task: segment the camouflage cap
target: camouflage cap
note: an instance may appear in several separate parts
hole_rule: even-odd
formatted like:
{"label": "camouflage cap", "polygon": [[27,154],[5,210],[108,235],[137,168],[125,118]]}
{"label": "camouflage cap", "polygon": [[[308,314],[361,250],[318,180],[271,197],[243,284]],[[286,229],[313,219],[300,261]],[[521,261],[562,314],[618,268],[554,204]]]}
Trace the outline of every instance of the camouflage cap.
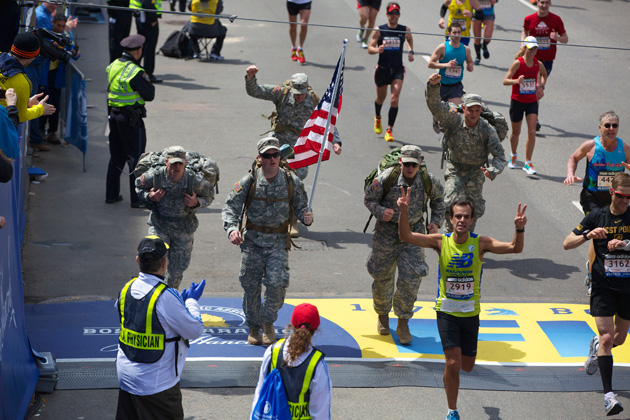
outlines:
{"label": "camouflage cap", "polygon": [[414,163],[420,164],[422,157],[422,151],[420,147],[415,145],[406,145],[401,148],[401,154],[400,158],[403,163],[412,162],[416,162]]}
{"label": "camouflage cap", "polygon": [[476,105],[483,106],[483,104],[481,96],[477,94],[474,94],[470,93],[472,94],[467,94],[463,96],[462,100],[462,104],[467,107],[474,106]]}
{"label": "camouflage cap", "polygon": [[273,149],[280,150],[280,145],[278,139],[274,137],[270,136],[262,139],[258,141],[257,146],[259,155],[260,154],[264,153],[267,151]]}
{"label": "camouflage cap", "polygon": [[180,162],[185,164],[187,160],[187,153],[185,149],[181,146],[172,146],[166,149],[166,157],[170,163],[176,163]]}
{"label": "camouflage cap", "polygon": [[291,78],[291,87],[292,85],[291,93],[296,94],[306,94],[308,91],[308,76],[303,73],[295,73]]}
{"label": "camouflage cap", "polygon": [[138,49],[144,45],[146,39],[143,35],[135,34],[125,38],[120,41],[120,45],[125,51],[130,51]]}

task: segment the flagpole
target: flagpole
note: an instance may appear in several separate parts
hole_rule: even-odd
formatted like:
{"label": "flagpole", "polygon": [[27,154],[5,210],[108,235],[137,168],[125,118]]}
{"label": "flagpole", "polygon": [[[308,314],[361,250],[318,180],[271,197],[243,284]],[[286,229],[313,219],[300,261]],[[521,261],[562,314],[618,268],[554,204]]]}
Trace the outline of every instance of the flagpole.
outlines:
{"label": "flagpole", "polygon": [[330,122],[335,102],[338,98],[337,97],[339,82],[345,61],[345,53],[348,42],[348,40],[344,38],[342,52],[339,60],[339,64],[336,69],[337,74],[336,75],[331,104],[331,108],[328,113],[323,139],[319,154],[311,191],[307,208],[307,211],[311,211],[311,208],[315,191],[318,175],[321,162],[328,138],[330,127]]}

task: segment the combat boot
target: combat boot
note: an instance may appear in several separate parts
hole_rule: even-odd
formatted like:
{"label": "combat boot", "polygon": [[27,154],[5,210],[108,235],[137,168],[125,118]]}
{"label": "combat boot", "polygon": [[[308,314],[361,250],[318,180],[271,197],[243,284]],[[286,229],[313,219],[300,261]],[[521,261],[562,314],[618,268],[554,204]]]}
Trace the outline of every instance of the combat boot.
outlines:
{"label": "combat boot", "polygon": [[263,328],[262,343],[266,345],[270,345],[272,344],[276,341],[276,337],[275,330],[273,324],[263,324]]}
{"label": "combat boot", "polygon": [[249,331],[248,338],[247,340],[249,344],[254,345],[261,345],[262,343],[261,333],[259,328],[250,328]]}
{"label": "combat boot", "polygon": [[411,336],[408,324],[409,319],[403,319],[399,318],[397,327],[396,332],[399,338],[401,344],[406,345],[411,344],[412,340],[412,336]]}
{"label": "combat boot", "polygon": [[291,222],[290,229],[290,234],[291,238],[297,238],[299,237],[299,233],[297,223],[297,219],[293,219]]}
{"label": "combat boot", "polygon": [[389,324],[389,319],[388,315],[379,315],[378,317],[377,330],[380,335],[390,335]]}

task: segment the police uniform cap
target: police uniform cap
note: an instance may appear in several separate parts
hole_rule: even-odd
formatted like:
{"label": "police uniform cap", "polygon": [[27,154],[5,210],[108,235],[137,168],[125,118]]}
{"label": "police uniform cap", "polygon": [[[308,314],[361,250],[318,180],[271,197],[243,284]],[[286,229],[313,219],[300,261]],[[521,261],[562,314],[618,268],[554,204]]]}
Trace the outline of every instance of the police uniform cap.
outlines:
{"label": "police uniform cap", "polygon": [[291,85],[292,87],[291,92],[294,94],[306,94],[308,91],[308,76],[303,73],[295,73],[291,78]]}
{"label": "police uniform cap", "polygon": [[406,145],[401,148],[401,154],[400,158],[403,163],[412,162],[420,164],[422,157],[422,151],[420,147],[415,145]]}
{"label": "police uniform cap", "polygon": [[124,48],[127,51],[137,50],[144,45],[145,41],[145,37],[139,34],[135,34],[127,37],[120,41],[120,46]]}
{"label": "police uniform cap", "polygon": [[471,93],[472,94],[467,94],[463,96],[462,100],[462,104],[467,107],[474,106],[476,105],[483,106],[483,104],[482,99],[480,95]]}
{"label": "police uniform cap", "polygon": [[295,329],[306,328],[312,331],[316,330],[320,324],[320,318],[317,307],[311,304],[307,303],[303,303],[296,306],[293,312],[291,319],[291,323]]}
{"label": "police uniform cap", "polygon": [[169,245],[156,235],[151,235],[143,238],[140,242],[138,246],[138,254],[139,260],[145,263],[148,263],[161,260],[167,252],[169,248]]}
{"label": "police uniform cap", "polygon": [[270,136],[262,139],[258,141],[257,146],[259,155],[260,154],[264,153],[267,151],[273,149],[280,150],[280,146],[279,141],[277,138]]}
{"label": "police uniform cap", "polygon": [[187,153],[185,149],[181,146],[172,146],[166,149],[166,157],[170,163],[186,163],[187,157]]}

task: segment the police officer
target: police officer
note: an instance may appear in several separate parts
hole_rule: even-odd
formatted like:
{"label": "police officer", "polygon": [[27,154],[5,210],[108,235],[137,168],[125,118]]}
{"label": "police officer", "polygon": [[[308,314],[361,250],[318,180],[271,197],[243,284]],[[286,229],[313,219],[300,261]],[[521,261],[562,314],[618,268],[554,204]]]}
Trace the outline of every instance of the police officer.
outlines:
{"label": "police officer", "polygon": [[[378,315],[377,332],[382,335],[389,335],[389,313],[393,306],[395,314],[398,318],[397,334],[402,344],[410,344],[412,340],[407,321],[413,316],[413,310],[422,278],[427,275],[428,269],[422,248],[401,242],[398,237],[398,208],[396,203],[401,194],[401,188],[411,188],[411,205],[410,226],[413,231],[425,233],[424,209],[430,199],[431,217],[427,224],[430,233],[436,233],[443,220],[445,210],[442,184],[431,174],[419,172],[419,166],[422,162],[422,152],[419,146],[407,145],[402,147],[398,168],[389,168],[375,178],[365,191],[364,203],[377,220],[372,249],[367,265],[368,271],[374,280],[372,287],[374,309]],[[394,291],[396,268],[398,268],[398,280]],[[384,191],[384,185],[392,185],[389,191]],[[393,176],[397,177],[394,182],[388,180]]]}
{"label": "police officer", "polygon": [[203,294],[205,279],[198,285],[192,284],[189,290],[184,290],[181,295],[177,291],[167,287],[164,278],[168,263],[167,252],[170,246],[157,236],[147,236],[140,242],[136,259],[140,269],[139,275],[124,286],[115,305],[121,322],[116,365],[120,384],[116,420],[139,419],[184,419],[180,380],[187,354],[188,340],[197,338],[204,332],[198,300]]}
{"label": "police officer", "polygon": [[161,0],[130,0],[129,5],[130,9],[142,9],[157,10],[153,12],[136,11],[136,27],[138,34],[143,35],[146,39],[144,50],[142,55],[143,59],[144,68],[150,79],[151,83],[161,83],[163,80],[154,76],[156,49],[159,36],[159,30],[158,19],[161,18]]}
{"label": "police officer", "polygon": [[[486,120],[480,117],[483,103],[481,97],[475,94],[464,95],[462,102],[463,115],[457,111],[454,106],[440,100],[440,84],[441,76],[436,73],[429,77],[425,93],[428,108],[440,124],[444,132],[442,147],[446,153],[445,188],[445,197],[447,229],[452,232],[448,211],[449,205],[456,200],[467,200],[472,202],[475,207],[476,215],[470,230],[474,232],[475,222],[485,213],[485,201],[482,196],[483,184],[486,178],[493,180],[503,171],[507,163],[504,149],[501,144],[496,131]],[[491,165],[488,165],[488,157],[491,153],[492,157]]]}
{"label": "police officer", "polygon": [[146,115],[145,102],[154,100],[155,89],[146,73],[139,65],[145,39],[143,35],[132,35],[122,40],[120,44],[124,50],[122,57],[112,62],[107,68],[109,121],[109,140],[110,158],[107,175],[106,186],[106,203],[111,204],[122,200],[120,193],[120,176],[126,163],[129,168],[129,178],[131,206],[135,208],[140,207],[141,203],[138,199],[135,189],[135,176],[133,172],[141,154],[145,151],[146,143],[146,132],[143,119]]}
{"label": "police officer", "polygon": [[187,161],[187,154],[184,148],[180,146],[173,146],[166,149],[166,167],[152,168],[136,179],[136,191],[141,200],[152,210],[148,222],[150,235],[157,235],[170,243],[169,265],[166,277],[166,281],[169,286],[177,289],[190,262],[194,239],[194,233],[200,224],[195,213],[201,208],[209,206],[214,198],[214,186],[204,178],[202,172],[194,172],[186,167]]}
{"label": "police officer", "polygon": [[[226,200],[222,213],[223,226],[231,243],[240,246],[242,257],[239,280],[244,291],[243,306],[249,331],[248,342],[253,345],[268,344],[275,342],[275,332],[273,324],[277,317],[277,313],[283,305],[289,281],[288,252],[291,243],[288,234],[291,217],[295,217],[308,226],[313,223],[313,213],[307,209],[307,196],[302,183],[295,173],[289,169],[281,168],[280,143],[275,137],[265,137],[258,142],[258,164],[253,168],[252,172],[239,180]],[[263,283],[266,288],[263,302],[261,306],[261,290]],[[245,230],[241,234],[240,225],[246,219]],[[261,325],[263,329],[262,339],[260,331]]]}
{"label": "police officer", "polygon": [[132,11],[128,9],[129,7],[129,0],[107,0],[107,5],[127,8],[127,10],[113,9],[107,9],[109,20],[108,26],[109,36],[109,41],[110,63],[122,56],[123,50],[120,45],[120,42],[125,38],[129,36],[132,22]]}

